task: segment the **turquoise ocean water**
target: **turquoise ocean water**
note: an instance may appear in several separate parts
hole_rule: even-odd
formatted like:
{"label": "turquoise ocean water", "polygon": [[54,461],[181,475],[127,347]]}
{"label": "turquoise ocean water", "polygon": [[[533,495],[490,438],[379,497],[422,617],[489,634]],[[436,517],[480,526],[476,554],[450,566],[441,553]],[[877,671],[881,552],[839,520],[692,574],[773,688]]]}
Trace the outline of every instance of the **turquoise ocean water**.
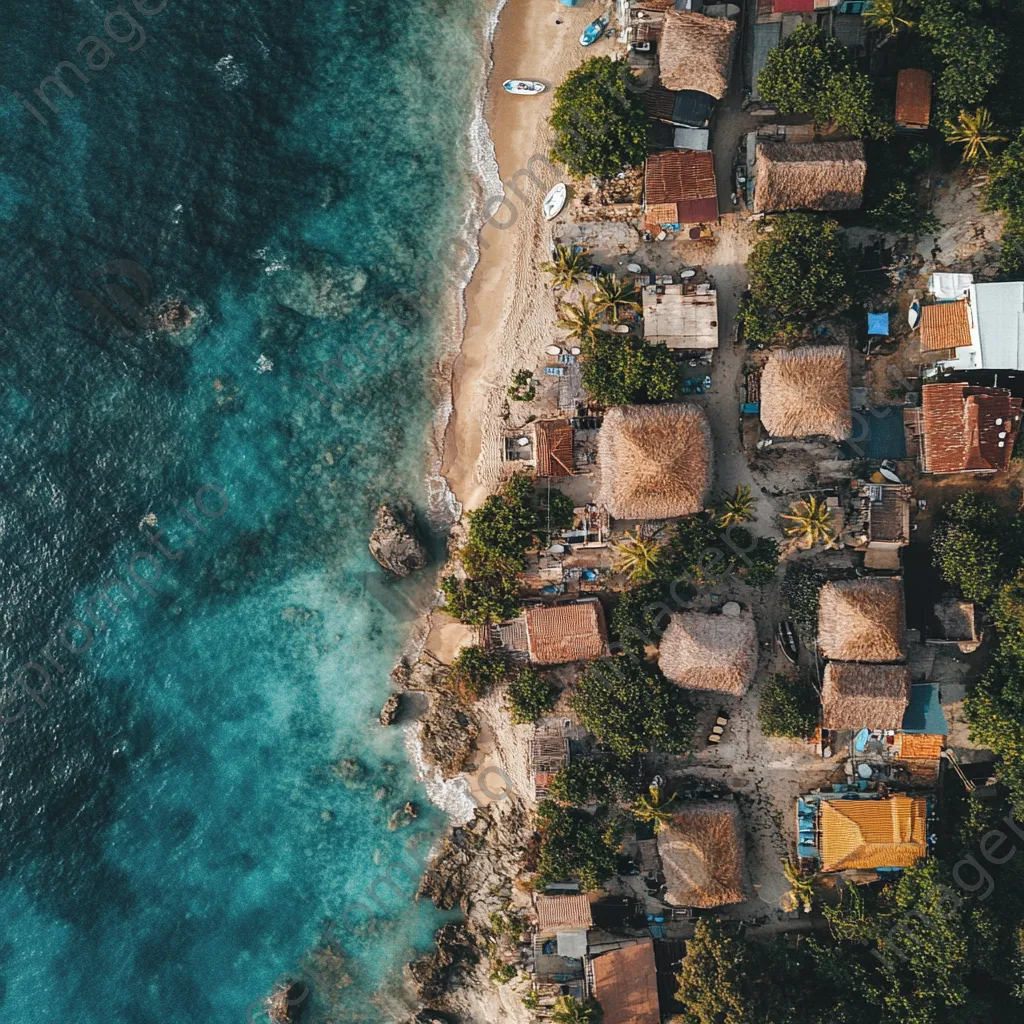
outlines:
{"label": "turquoise ocean water", "polygon": [[[440,353],[440,302],[453,283],[442,262],[465,219],[472,173],[467,133],[482,69],[486,5],[477,0],[234,0],[140,0],[103,28],[113,0],[41,0],[4,6],[0,21],[0,220],[4,306],[0,319],[0,565],[3,590],[0,792],[0,1021],[126,1024],[242,1022],[279,976],[305,973],[318,983],[310,1020],[381,1022],[402,1017],[395,995],[403,961],[426,947],[441,916],[411,899],[416,878],[394,869],[395,885],[366,889],[411,847],[422,857],[443,826],[408,767],[401,733],[374,725],[392,664],[408,636],[417,587],[385,587],[365,545],[379,498],[405,492],[425,507],[432,408],[428,372]],[[152,333],[136,315],[143,303],[180,297],[200,315],[182,334]],[[56,115],[32,92],[60,60],[74,61],[88,81],[63,68],[71,99],[50,84]],[[422,812],[412,827],[389,831],[389,815],[410,798]],[[341,759],[358,760],[365,774],[343,781],[331,767]],[[31,99],[45,126],[14,94]]]}

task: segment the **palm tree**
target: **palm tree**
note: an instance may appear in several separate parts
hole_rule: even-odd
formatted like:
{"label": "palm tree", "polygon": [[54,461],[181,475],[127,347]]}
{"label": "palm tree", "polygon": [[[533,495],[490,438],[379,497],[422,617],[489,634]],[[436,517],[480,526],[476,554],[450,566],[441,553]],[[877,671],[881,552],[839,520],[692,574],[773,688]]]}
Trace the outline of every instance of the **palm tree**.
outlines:
{"label": "palm tree", "polygon": [[834,536],[832,514],[827,505],[813,496],[809,496],[808,500],[796,502],[791,506],[790,514],[779,517],[791,521],[794,525],[783,528],[787,536],[803,538],[808,548],[819,542],[831,547],[834,541]]}
{"label": "palm tree", "polygon": [[553,286],[562,288],[567,291],[572,289],[584,276],[586,272],[587,261],[591,256],[590,252],[571,245],[556,244],[553,260],[539,264],[540,268],[551,275]]}
{"label": "palm tree", "polygon": [[977,107],[973,114],[963,110],[959,112],[957,124],[947,120],[945,126],[946,141],[952,144],[961,144],[964,148],[964,160],[972,166],[980,162],[987,162],[991,155],[987,144],[1007,140],[1006,136],[998,133],[999,129],[993,123],[990,112],[985,107]]}
{"label": "palm tree", "polygon": [[601,276],[597,283],[594,299],[596,309],[601,313],[610,313],[612,319],[619,319],[620,308],[638,311],[642,308],[636,298],[636,292],[632,284],[620,280],[615,274]]}
{"label": "palm tree", "polygon": [[726,529],[731,526],[740,524],[744,522],[752,522],[756,520],[754,512],[756,501],[752,495],[750,485],[744,484],[737,486],[732,496],[723,493],[721,511],[718,517],[717,524],[720,529]]}
{"label": "palm tree", "polygon": [[799,863],[790,858],[782,862],[785,878],[790,883],[789,901],[793,908],[802,908],[805,913],[811,913],[813,909],[813,904],[817,894],[817,875],[806,876],[802,874]]}
{"label": "palm tree", "polygon": [[554,1003],[551,1019],[555,1024],[596,1024],[598,1018],[596,1008],[591,1001],[582,1002],[571,996],[560,996]]}
{"label": "palm tree", "polygon": [[676,798],[676,793],[664,798],[659,784],[652,784],[649,788],[648,795],[639,797],[632,807],[632,814],[636,819],[652,823],[655,833],[659,833],[672,819],[673,815],[669,808]]}
{"label": "palm tree", "polygon": [[622,541],[615,544],[615,556],[614,571],[626,573],[634,581],[650,579],[660,558],[660,547],[654,538],[644,538],[638,530],[634,534],[626,533]]}
{"label": "palm tree", "polygon": [[593,341],[599,326],[599,318],[597,312],[591,304],[587,297],[583,295],[578,304],[566,303],[561,307],[557,321],[557,325],[566,331],[583,346]]}
{"label": "palm tree", "polygon": [[885,31],[890,35],[895,36],[904,28],[911,29],[915,23],[907,17],[909,13],[903,0],[872,0],[863,14],[863,18],[871,28]]}

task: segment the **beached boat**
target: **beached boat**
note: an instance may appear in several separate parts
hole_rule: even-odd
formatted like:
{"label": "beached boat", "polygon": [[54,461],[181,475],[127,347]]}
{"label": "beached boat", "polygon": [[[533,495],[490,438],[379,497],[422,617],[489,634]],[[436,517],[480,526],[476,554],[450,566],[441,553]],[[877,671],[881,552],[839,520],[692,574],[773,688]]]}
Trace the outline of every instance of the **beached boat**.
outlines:
{"label": "beached boat", "polygon": [[607,17],[601,16],[586,27],[580,37],[579,41],[582,46],[588,46],[600,39],[609,23]]}
{"label": "beached boat", "polygon": [[508,80],[503,83],[503,87],[506,92],[515,95],[536,95],[545,91],[545,85],[540,82],[528,80]]}
{"label": "beached boat", "polygon": [[917,327],[921,317],[921,304],[919,301],[915,300],[910,306],[908,310],[908,321],[909,325],[912,330]]}
{"label": "beached boat", "polygon": [[567,186],[563,183],[558,183],[548,192],[543,201],[542,208],[543,215],[546,220],[551,220],[559,214],[565,205],[567,198]]}
{"label": "beached boat", "polygon": [[782,621],[777,626],[776,634],[779,645],[786,658],[792,663],[797,664],[799,652],[799,643],[795,628],[795,624],[791,621]]}

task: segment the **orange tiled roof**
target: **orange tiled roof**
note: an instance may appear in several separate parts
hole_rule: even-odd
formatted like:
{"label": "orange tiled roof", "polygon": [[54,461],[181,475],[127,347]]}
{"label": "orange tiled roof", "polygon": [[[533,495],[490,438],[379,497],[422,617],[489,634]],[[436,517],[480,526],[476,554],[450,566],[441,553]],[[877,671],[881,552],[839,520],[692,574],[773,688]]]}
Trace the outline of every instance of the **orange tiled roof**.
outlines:
{"label": "orange tiled roof", "polygon": [[537,606],[528,608],[525,613],[530,659],[537,664],[561,664],[600,657],[604,653],[606,632],[602,610],[596,600],[558,606]]}
{"label": "orange tiled roof", "polygon": [[605,953],[593,959],[594,994],[602,1009],[602,1024],[660,1024],[660,1015],[657,991],[656,965],[652,940]]}
{"label": "orange tiled roof", "polygon": [[922,306],[920,327],[921,331],[920,342],[922,349],[927,351],[950,350],[959,347],[968,347],[971,343],[968,301],[966,298],[955,301]]}
{"label": "orange tiled roof", "polygon": [[927,473],[993,472],[1007,469],[1020,423],[1022,399],[1013,398],[1008,388],[974,387],[960,383],[925,384],[922,388],[921,414],[922,432],[922,469]]}
{"label": "orange tiled roof", "polygon": [[542,931],[552,931],[574,929],[591,928],[593,924],[590,902],[586,894],[572,894],[558,896],[536,895],[536,905],[538,920],[538,928]]}
{"label": "orange tiled roof", "polygon": [[945,737],[940,735],[902,733],[900,740],[899,756],[903,758],[920,759],[939,759],[945,744]]}
{"label": "orange tiled roof", "polygon": [[864,799],[820,801],[820,819],[822,870],[828,872],[852,869],[871,869],[883,867],[910,867],[926,854],[926,803],[924,799],[897,795],[884,800]]}
{"label": "orange tiled roof", "polygon": [[930,125],[932,78],[931,72],[918,69],[903,69],[898,73],[897,86],[895,122],[897,126],[924,129]]}
{"label": "orange tiled roof", "polygon": [[537,477],[564,477],[571,476],[573,472],[573,426],[566,421],[551,420],[535,422],[535,434]]}

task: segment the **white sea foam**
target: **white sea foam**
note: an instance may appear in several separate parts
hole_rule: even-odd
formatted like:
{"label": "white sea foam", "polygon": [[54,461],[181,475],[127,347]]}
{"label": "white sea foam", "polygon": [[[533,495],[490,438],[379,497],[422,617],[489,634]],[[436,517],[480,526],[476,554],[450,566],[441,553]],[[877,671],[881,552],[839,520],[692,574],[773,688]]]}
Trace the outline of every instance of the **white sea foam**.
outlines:
{"label": "white sea foam", "polygon": [[468,782],[462,777],[449,780],[445,780],[437,767],[428,764],[424,759],[418,724],[413,724],[405,729],[405,742],[410,762],[415,766],[417,779],[423,783],[428,797],[432,803],[446,813],[452,825],[463,824],[473,819],[477,805],[472,796]]}

